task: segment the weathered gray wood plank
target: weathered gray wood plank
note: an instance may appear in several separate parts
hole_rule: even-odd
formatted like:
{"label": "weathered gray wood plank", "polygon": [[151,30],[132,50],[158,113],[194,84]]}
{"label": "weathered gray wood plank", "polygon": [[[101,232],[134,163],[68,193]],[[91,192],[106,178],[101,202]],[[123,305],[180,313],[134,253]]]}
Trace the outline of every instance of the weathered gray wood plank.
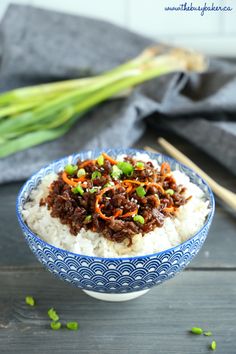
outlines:
{"label": "weathered gray wood plank", "polygon": [[[191,271],[185,272],[172,280],[152,290],[144,296],[129,302],[117,303],[102,302],[89,297],[80,290],[72,287],[55,278],[43,269],[36,271],[0,271],[0,353],[37,354],[49,353],[51,351],[59,353],[86,353],[91,354],[126,353],[194,354],[209,353],[208,346],[213,337],[194,336],[188,333],[188,329],[194,326],[200,326],[205,329],[213,332],[218,345],[217,353],[228,354],[236,354],[235,330],[236,326],[236,271]],[[78,320],[81,329],[77,332],[70,332],[65,329],[56,332],[49,329],[49,321],[47,317],[47,309],[53,305],[61,316],[61,321]],[[29,294],[35,296],[37,303],[36,308],[31,308],[24,304],[24,297]]]}

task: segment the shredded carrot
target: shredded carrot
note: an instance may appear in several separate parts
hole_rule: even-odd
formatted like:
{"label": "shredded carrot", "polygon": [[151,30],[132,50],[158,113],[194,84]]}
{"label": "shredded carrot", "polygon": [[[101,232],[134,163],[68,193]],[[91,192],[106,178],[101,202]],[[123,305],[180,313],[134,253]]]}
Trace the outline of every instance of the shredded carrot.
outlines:
{"label": "shredded carrot", "polygon": [[86,181],[86,177],[85,176],[81,176],[81,177],[74,179],[73,180],[77,182],[82,182]]}
{"label": "shredded carrot", "polygon": [[76,182],[72,179],[69,179],[65,171],[63,171],[62,176],[63,181],[68,184],[74,187],[77,186],[78,182]]}
{"label": "shredded carrot", "polygon": [[157,174],[155,172],[153,175],[153,181],[156,182],[157,180]]}
{"label": "shredded carrot", "polygon": [[161,165],[160,174],[163,176],[171,172],[171,169],[169,163],[165,162],[164,161]]}
{"label": "shredded carrot", "polygon": [[[74,187],[78,185],[79,182],[83,182],[87,180],[86,179],[85,176],[81,176],[80,178],[73,178],[69,179],[67,174],[64,170],[62,176],[64,182]],[[83,188],[85,185],[82,184]]]}
{"label": "shredded carrot", "polygon": [[146,182],[142,182],[134,180],[123,180],[122,183],[128,183],[126,184],[130,183],[129,184],[131,183],[141,185],[145,185]]}
{"label": "shredded carrot", "polygon": [[165,192],[161,185],[157,183],[151,182],[149,182],[146,184],[148,187],[153,186],[160,190],[163,195]]}
{"label": "shredded carrot", "polygon": [[96,160],[88,160],[83,162],[82,162],[79,167],[80,168],[82,168],[92,163],[93,165],[95,161]]}
{"label": "shredded carrot", "polygon": [[150,182],[141,182],[134,180],[125,180],[121,182],[126,184],[131,183],[132,183],[140,185],[147,186],[147,188],[151,186],[155,186],[157,188],[164,194],[164,190],[158,183]]}
{"label": "shredded carrot", "polygon": [[168,212],[171,213],[175,212],[175,207],[171,206],[173,207],[167,207],[163,209],[164,212]]}
{"label": "shredded carrot", "polygon": [[129,184],[127,189],[126,190],[127,195],[128,194],[132,192],[133,188],[131,184]]}
{"label": "shredded carrot", "polygon": [[118,162],[111,157],[107,154],[104,152],[102,154],[104,158],[108,160],[111,164],[116,165]]}
{"label": "shredded carrot", "polygon": [[110,186],[112,187],[107,187],[101,190],[99,194],[96,197],[95,206],[95,210],[99,215],[102,219],[106,220],[110,220],[110,219],[115,217],[113,216],[109,216],[109,217],[102,213],[101,208],[99,205],[100,200],[101,201],[103,194],[104,194],[108,191],[116,188],[116,186]]}
{"label": "shredded carrot", "polygon": [[121,216],[119,217],[124,218],[132,216],[137,215],[138,211],[138,208],[133,211],[129,212],[128,212]]}
{"label": "shredded carrot", "polygon": [[115,212],[114,217],[115,218],[116,218],[122,215],[123,211],[120,209],[119,209]]}

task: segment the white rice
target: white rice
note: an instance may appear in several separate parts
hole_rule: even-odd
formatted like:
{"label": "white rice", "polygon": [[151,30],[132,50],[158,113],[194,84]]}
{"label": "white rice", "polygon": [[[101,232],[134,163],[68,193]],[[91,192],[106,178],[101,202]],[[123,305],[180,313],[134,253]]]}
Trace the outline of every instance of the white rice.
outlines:
{"label": "white rice", "polygon": [[[143,236],[139,233],[133,237],[133,245],[128,248],[126,240],[121,243],[112,242],[100,234],[89,230],[81,229],[79,233],[75,236],[71,234],[67,225],[62,225],[58,218],[52,218],[46,206],[39,206],[40,199],[46,197],[48,193],[48,188],[52,181],[58,178],[56,174],[46,175],[36,190],[32,191],[30,201],[26,203],[22,212],[23,217],[30,229],[48,243],[60,248],[76,253],[90,256],[107,257],[126,257],[150,254],[165,250],[178,245],[190,238],[202,227],[209,212],[209,202],[205,201],[203,191],[197,186],[189,181],[189,177],[179,171],[173,171],[173,175],[176,180],[177,184],[183,184],[186,188],[185,197],[192,195],[192,198],[184,205],[179,208],[174,218],[166,217],[163,227],[157,228]],[[138,160],[150,161],[148,154],[138,154],[134,157]],[[120,155],[116,158],[123,161],[124,155]],[[156,167],[158,167],[156,160],[151,160]]]}

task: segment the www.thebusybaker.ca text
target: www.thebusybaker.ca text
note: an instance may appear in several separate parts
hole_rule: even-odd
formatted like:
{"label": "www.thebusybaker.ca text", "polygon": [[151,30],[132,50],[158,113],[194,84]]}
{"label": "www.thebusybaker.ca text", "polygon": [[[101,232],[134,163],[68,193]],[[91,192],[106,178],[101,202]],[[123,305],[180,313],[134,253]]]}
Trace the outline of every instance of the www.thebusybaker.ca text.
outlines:
{"label": "www.thebusybaker.ca text", "polygon": [[185,2],[176,6],[167,6],[165,7],[165,11],[180,11],[189,12],[199,12],[201,16],[204,16],[205,12],[217,11],[224,12],[232,11],[232,7],[228,6],[220,6],[216,5],[213,3],[210,5],[208,5],[205,1],[204,5],[202,5],[194,6],[192,2],[190,3]]}

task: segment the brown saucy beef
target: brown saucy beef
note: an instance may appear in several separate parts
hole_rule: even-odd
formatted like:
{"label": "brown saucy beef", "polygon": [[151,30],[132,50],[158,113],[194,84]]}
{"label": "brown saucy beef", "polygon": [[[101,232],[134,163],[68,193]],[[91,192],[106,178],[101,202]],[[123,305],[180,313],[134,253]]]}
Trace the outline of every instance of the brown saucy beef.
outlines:
{"label": "brown saucy beef", "polygon": [[75,235],[83,228],[100,233],[108,239],[117,242],[121,242],[127,238],[132,245],[132,237],[138,233],[144,234],[151,231],[157,227],[162,227],[166,217],[172,217],[180,206],[186,203],[189,198],[184,197],[185,188],[181,185],[177,185],[172,175],[168,162],[163,162],[159,170],[154,167],[151,161],[145,162],[127,156],[122,163],[104,153],[94,160],[77,161],[77,165],[67,165],[64,170],[58,174],[58,178],[50,185],[48,196],[40,201],[40,205],[46,205],[50,211],[52,217],[59,218],[61,223],[69,226],[71,234]]}

